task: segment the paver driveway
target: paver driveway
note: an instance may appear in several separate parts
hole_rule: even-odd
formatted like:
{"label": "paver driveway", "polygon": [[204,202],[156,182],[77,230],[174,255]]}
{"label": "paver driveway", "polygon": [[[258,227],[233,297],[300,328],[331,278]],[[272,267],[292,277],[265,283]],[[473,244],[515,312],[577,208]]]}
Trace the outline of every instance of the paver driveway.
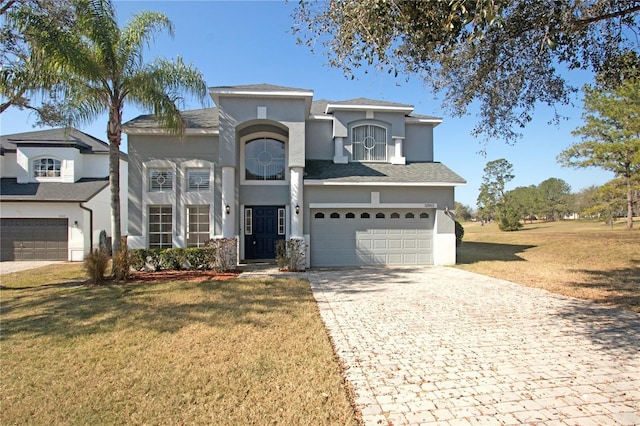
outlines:
{"label": "paver driveway", "polygon": [[346,377],[353,386],[365,424],[455,424],[640,425],[640,315],[595,304],[451,268],[433,267],[413,269],[399,268],[318,269],[309,271],[308,275],[324,321],[334,341],[336,351],[346,365]]}

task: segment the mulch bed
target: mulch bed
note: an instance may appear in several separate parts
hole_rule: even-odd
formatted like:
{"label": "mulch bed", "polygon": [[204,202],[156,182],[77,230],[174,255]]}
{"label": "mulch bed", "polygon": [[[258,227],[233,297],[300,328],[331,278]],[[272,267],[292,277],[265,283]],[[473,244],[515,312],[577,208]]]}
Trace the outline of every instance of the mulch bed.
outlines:
{"label": "mulch bed", "polygon": [[211,281],[215,280],[220,281],[234,279],[240,274],[240,272],[234,271],[230,272],[200,271],[184,271],[166,270],[168,271],[148,272],[135,272],[131,274],[128,283],[150,283],[168,281],[188,281],[192,282]]}

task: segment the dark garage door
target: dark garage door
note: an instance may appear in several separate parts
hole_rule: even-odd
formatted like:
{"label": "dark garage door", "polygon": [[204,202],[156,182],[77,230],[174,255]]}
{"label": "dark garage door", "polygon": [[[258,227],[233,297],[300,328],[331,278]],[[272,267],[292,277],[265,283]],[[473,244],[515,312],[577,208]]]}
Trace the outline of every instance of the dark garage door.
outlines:
{"label": "dark garage door", "polygon": [[6,261],[13,260],[19,261],[24,260],[68,260],[68,219],[50,218],[34,219],[12,218],[1,218],[0,223],[0,233],[1,247],[0,260]]}

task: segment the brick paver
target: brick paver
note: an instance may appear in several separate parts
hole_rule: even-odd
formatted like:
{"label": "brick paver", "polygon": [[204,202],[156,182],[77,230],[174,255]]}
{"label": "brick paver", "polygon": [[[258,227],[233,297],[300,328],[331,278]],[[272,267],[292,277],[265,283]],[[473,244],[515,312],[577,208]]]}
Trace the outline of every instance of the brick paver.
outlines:
{"label": "brick paver", "polygon": [[640,425],[640,315],[451,268],[433,267],[429,268],[366,268],[309,270],[308,276],[323,319],[334,342],[336,351],[346,366],[346,377],[354,389],[356,401],[366,424],[421,425],[439,424],[452,425],[536,424],[541,425]]}

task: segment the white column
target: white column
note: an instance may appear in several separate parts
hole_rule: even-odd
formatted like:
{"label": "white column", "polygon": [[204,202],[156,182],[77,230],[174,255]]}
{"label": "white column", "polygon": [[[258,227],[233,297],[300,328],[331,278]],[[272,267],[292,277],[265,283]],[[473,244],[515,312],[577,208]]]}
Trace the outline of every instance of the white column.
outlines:
{"label": "white column", "polygon": [[347,157],[343,155],[344,143],[344,138],[342,137],[335,137],[334,140],[334,160],[333,158],[334,163],[339,164],[345,164],[349,161]]}
{"label": "white column", "polygon": [[392,165],[393,164],[406,164],[406,159],[403,155],[403,143],[404,137],[393,137],[394,143],[394,156],[391,160]]}
{"label": "white column", "polygon": [[222,206],[221,210],[222,214],[222,238],[234,238],[235,234],[235,222],[234,218],[238,216],[235,210],[235,168],[227,166],[222,168]]}
{"label": "white column", "polygon": [[290,190],[291,210],[291,229],[290,238],[303,238],[303,216],[304,212],[303,203],[303,179],[304,167],[291,167],[290,172]]}

